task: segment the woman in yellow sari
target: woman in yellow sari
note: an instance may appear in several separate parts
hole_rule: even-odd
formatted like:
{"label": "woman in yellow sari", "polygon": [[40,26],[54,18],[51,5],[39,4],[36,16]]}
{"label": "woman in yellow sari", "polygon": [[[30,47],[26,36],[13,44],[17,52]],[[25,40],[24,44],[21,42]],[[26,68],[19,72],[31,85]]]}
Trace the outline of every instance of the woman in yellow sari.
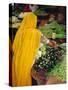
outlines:
{"label": "woman in yellow sari", "polygon": [[31,70],[33,63],[34,63],[36,54],[40,44],[41,33],[37,28],[36,30],[37,19],[36,15],[33,14],[33,13],[29,13],[25,15],[20,27],[16,34],[13,44],[13,50],[14,54],[13,54],[12,69],[12,86],[31,86],[32,84],[31,74]]}
{"label": "woman in yellow sari", "polygon": [[31,69],[34,61],[35,60],[35,56],[40,43],[40,39],[41,35],[40,31],[36,29],[37,17],[32,13],[28,13],[24,18],[19,29],[16,34],[13,45],[13,53],[14,51],[12,66],[12,85],[15,86],[25,86],[32,85],[31,73]]}

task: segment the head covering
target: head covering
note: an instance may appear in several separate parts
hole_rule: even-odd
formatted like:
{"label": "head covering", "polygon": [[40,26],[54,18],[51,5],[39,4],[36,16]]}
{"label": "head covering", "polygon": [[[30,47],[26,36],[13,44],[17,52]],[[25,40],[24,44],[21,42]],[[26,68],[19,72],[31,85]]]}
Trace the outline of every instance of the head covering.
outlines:
{"label": "head covering", "polygon": [[22,22],[20,26],[20,29],[29,28],[36,28],[37,22],[37,17],[34,13],[30,12],[28,12],[24,17]]}

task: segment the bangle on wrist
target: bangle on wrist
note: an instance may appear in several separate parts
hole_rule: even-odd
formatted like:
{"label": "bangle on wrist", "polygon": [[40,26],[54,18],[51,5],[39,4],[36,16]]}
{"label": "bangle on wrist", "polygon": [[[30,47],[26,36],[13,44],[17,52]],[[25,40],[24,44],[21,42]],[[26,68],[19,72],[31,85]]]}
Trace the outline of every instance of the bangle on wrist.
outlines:
{"label": "bangle on wrist", "polygon": [[51,40],[47,39],[46,43],[47,45],[50,41]]}

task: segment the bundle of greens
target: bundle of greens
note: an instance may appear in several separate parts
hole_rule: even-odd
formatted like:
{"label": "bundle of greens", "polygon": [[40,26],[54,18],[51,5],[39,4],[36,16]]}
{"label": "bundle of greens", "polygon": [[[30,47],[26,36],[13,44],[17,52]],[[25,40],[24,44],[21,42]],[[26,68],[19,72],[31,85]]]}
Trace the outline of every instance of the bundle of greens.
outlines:
{"label": "bundle of greens", "polygon": [[49,38],[52,38],[52,34],[55,33],[56,36],[54,37],[59,38],[65,38],[65,31],[64,26],[57,23],[57,21],[52,21],[52,22],[46,25],[47,26],[40,27],[40,30],[43,34],[44,35]]}

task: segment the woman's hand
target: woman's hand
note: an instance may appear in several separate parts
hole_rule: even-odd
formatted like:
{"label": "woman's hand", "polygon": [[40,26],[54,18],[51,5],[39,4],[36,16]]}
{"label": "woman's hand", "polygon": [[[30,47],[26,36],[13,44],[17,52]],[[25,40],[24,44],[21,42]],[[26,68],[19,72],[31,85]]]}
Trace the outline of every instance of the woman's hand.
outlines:
{"label": "woman's hand", "polygon": [[52,47],[57,48],[58,46],[58,45],[55,41],[51,40],[50,40],[46,37],[43,35],[41,37],[41,42],[44,43],[45,43]]}
{"label": "woman's hand", "polygon": [[54,41],[49,41],[48,45],[53,47],[56,48],[58,47],[58,44]]}

